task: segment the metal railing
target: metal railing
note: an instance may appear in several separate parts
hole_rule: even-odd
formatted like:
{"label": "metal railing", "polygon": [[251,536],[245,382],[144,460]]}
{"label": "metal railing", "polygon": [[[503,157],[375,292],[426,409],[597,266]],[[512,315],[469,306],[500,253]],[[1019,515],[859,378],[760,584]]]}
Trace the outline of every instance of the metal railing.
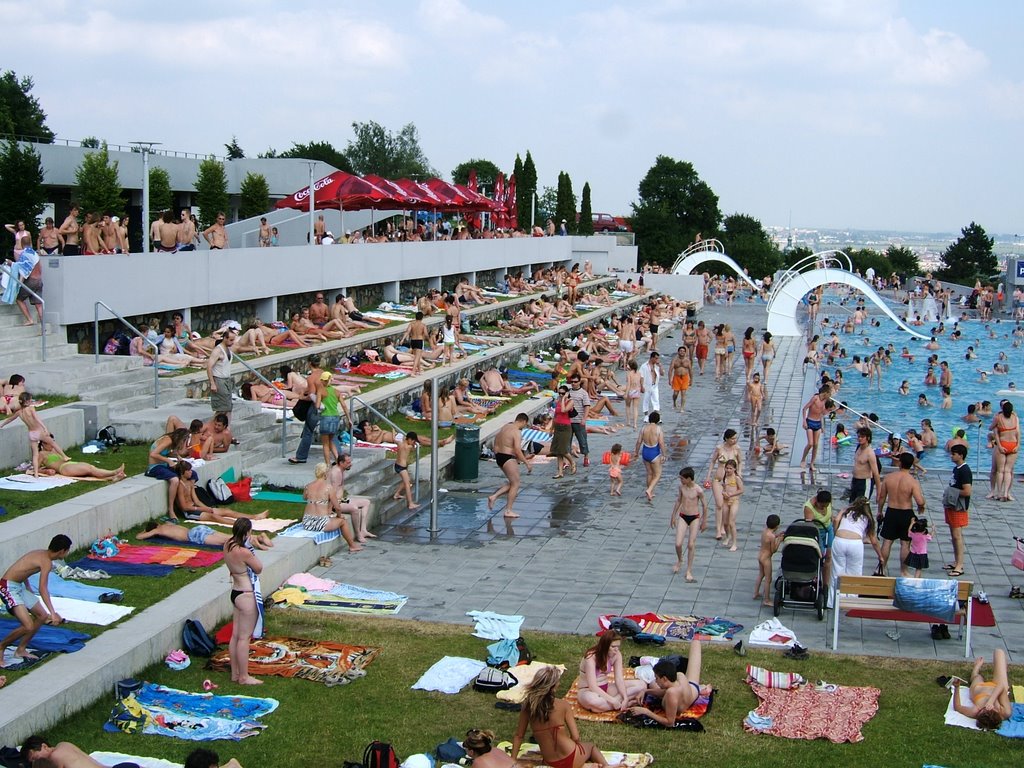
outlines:
{"label": "metal railing", "polygon": [[[51,137],[33,136],[10,133],[0,133],[0,139],[16,141],[24,143],[39,144],[58,146],[75,147],[93,151],[99,151],[106,144],[108,151],[139,153],[140,149],[132,144],[124,145],[107,142],[101,139],[86,139],[80,140]],[[202,160],[210,158],[224,162],[229,158],[211,153],[200,153],[161,149],[148,150],[149,154]]]}
{"label": "metal railing", "polygon": [[46,335],[47,337],[45,322],[45,301],[42,296],[24,284],[14,273],[13,269],[8,267],[0,262],[0,270],[7,274],[10,280],[13,280],[17,285],[39,301],[42,307],[41,334],[41,355],[42,361],[46,362]]}
{"label": "metal railing", "polygon": [[[355,424],[353,403],[358,403],[382,421],[388,424],[395,433],[397,439],[399,433],[405,432],[381,412],[357,396],[353,395],[347,398],[349,401],[348,414],[350,442],[349,447],[349,454],[352,455],[355,445],[354,428]],[[418,441],[415,450],[416,465],[415,469],[414,486],[415,502],[419,504],[419,478],[420,446]]]}
{"label": "metal railing", "polygon": [[687,247],[677,258],[669,272],[674,273],[683,260],[694,253],[703,252],[711,252],[715,253],[726,254],[725,246],[719,240],[712,238],[707,238],[696,242]]}
{"label": "metal railing", "polygon": [[157,344],[151,341],[133,325],[103,301],[95,301],[94,306],[94,362],[99,362],[100,351],[99,338],[99,310],[101,306],[139,337],[155,351],[152,365],[154,373],[154,408],[159,407],[159,348]]}
{"label": "metal railing", "polygon": [[[837,266],[850,272],[853,271],[852,263],[848,255],[842,250],[831,249],[813,253],[799,260],[784,270],[774,281],[768,298],[769,312],[774,299],[784,286],[808,267],[812,269],[824,267]],[[841,255],[845,260],[845,268],[842,260],[838,258]]]}
{"label": "metal railing", "polygon": [[[287,454],[287,438],[288,416],[289,408],[287,404],[287,398],[282,392],[283,402],[282,411],[283,415],[282,419],[281,436],[281,455],[283,459]],[[279,389],[269,380],[231,349],[230,350],[231,359],[240,363],[261,381],[276,391]]]}

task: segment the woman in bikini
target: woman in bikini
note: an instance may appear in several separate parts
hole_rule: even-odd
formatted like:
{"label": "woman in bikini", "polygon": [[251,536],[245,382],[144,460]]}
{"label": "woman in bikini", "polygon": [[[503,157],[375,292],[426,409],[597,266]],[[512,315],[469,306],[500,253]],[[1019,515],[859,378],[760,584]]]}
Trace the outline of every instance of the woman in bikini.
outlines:
{"label": "woman in bikini", "polygon": [[250,323],[245,332],[237,338],[233,347],[234,351],[238,353],[254,353],[258,355],[268,355],[272,353],[267,344],[266,335],[257,321]]}
{"label": "woman in bikini", "polygon": [[32,394],[23,391],[18,397],[19,408],[0,424],[1,429],[19,417],[27,428],[31,451],[32,469],[32,476],[40,477],[40,465],[41,449],[49,451],[58,455],[64,460],[69,461],[70,459],[52,437],[49,430],[38,415],[35,408],[32,404]]}
{"label": "woman in bikini", "polygon": [[117,481],[125,479],[124,464],[115,470],[106,470],[87,463],[72,461],[55,453],[47,453],[42,456],[42,475],[47,476],[59,475],[85,481]]}
{"label": "woman in bikini", "polygon": [[303,494],[306,504],[301,524],[305,530],[317,533],[339,530],[348,545],[349,552],[354,553],[364,549],[354,540],[349,522],[339,510],[337,497],[334,489],[328,479],[328,466],[322,462],[317,464],[314,470],[315,480],[304,488]]}
{"label": "woman in bikini", "polygon": [[715,373],[716,379],[721,378],[726,372],[727,344],[725,333],[725,324],[717,325],[713,330],[715,347],[714,345]]}
{"label": "woman in bikini", "polygon": [[995,649],[993,656],[993,682],[986,682],[981,675],[981,669],[984,663],[983,657],[976,657],[969,684],[970,688],[971,704],[967,705],[960,703],[960,691],[961,681],[956,677],[953,681],[954,692],[953,701],[955,710],[965,716],[975,718],[978,726],[985,730],[996,730],[1012,716],[1012,705],[1009,699],[1009,683],[1007,658],[1004,649]]}
{"label": "woman in bikini", "polygon": [[25,391],[25,378],[18,374],[12,374],[7,383],[2,386],[2,399],[0,399],[0,413],[11,415],[17,412],[20,407],[18,399],[21,393]]}
{"label": "woman in bikini", "polygon": [[1015,500],[1011,493],[1015,464],[1019,450],[1021,436],[1018,416],[1014,413],[1013,404],[1007,400],[1003,400],[1000,410],[993,419],[990,432],[993,438],[993,463],[994,475],[993,492],[987,497],[1002,501],[1011,501]]}
{"label": "woman in bikini", "polygon": [[734,459],[728,459],[724,465],[724,476],[722,481],[723,513],[723,526],[725,533],[725,537],[720,546],[729,547],[729,551],[738,551],[736,542],[737,532],[736,518],[738,514],[740,498],[745,490],[742,479],[738,474],[738,465]]}
{"label": "woman in bikini", "polygon": [[754,328],[749,326],[745,331],[742,343],[742,355],[744,360],[745,370],[745,378],[748,382],[752,376],[755,363],[755,359],[757,343],[753,338]]}
{"label": "woman in bikini", "polygon": [[621,649],[621,636],[616,630],[606,630],[601,635],[597,643],[588,649],[580,663],[577,681],[579,704],[585,709],[595,712],[622,711],[630,706],[640,703],[647,687],[644,681],[637,679],[625,679]]}
{"label": "woman in bikini", "polygon": [[244,399],[264,403],[271,405],[293,407],[302,397],[290,391],[280,389],[257,382],[246,382],[241,385],[241,394]]}
{"label": "woman in bikini", "polygon": [[549,665],[536,674],[533,680],[526,688],[518,725],[512,744],[511,754],[517,755],[529,726],[540,749],[544,764],[556,768],[580,768],[584,763],[591,762],[603,766],[609,765],[602,754],[594,744],[581,741],[571,705],[563,699],[557,699],[554,694],[563,673],[555,667]]}
{"label": "woman in bikini", "polygon": [[640,455],[643,460],[646,473],[646,488],[645,493],[649,501],[653,500],[653,491],[661,475],[663,456],[666,452],[663,433],[660,424],[660,414],[656,411],[652,411],[649,415],[647,424],[639,431],[635,448],[635,455]]}
{"label": "woman in bikini", "polygon": [[231,582],[230,598],[233,606],[233,628],[229,646],[232,682],[244,685],[255,685],[264,682],[249,675],[249,644],[259,619],[259,608],[256,601],[252,575],[261,573],[264,566],[249,547],[251,521],[239,518],[233,525],[231,537],[223,546],[225,564],[228,569]]}
{"label": "woman in bikini", "polygon": [[489,730],[482,730],[473,728],[467,731],[462,745],[470,759],[474,768],[515,768],[516,762],[505,752],[497,748],[494,744],[495,734]]}
{"label": "woman in bikini", "polygon": [[258,318],[255,322],[258,329],[263,332],[266,344],[270,346],[287,346],[308,347],[309,345],[303,340],[301,336],[293,331],[284,324],[276,325],[270,325],[262,324]]}
{"label": "woman in bikini", "polygon": [[[723,494],[726,462],[733,459],[737,465],[737,475],[741,475],[742,461],[742,453],[738,446],[738,435],[735,429],[726,429],[723,434],[723,442],[716,447],[712,454],[704,485],[712,489],[715,502],[715,512],[716,540],[722,540],[724,533],[724,508],[725,502]],[[707,525],[707,516],[702,522],[701,531],[705,530]]]}

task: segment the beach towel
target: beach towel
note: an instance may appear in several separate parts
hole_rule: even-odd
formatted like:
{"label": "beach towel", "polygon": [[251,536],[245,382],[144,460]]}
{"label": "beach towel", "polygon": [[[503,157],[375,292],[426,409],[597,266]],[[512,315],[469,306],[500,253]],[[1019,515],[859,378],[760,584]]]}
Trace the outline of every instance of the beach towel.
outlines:
{"label": "beach towel", "polygon": [[876,688],[840,686],[832,692],[806,687],[786,690],[766,687],[751,682],[751,687],[760,702],[754,713],[766,727],[757,728],[746,722],[743,727],[749,732],[773,735],[785,738],[810,740],[824,738],[835,743],[858,742],[864,739],[860,729],[877,713],[880,691]]}
{"label": "beach towel", "polygon": [[1024,686],[1018,685],[1013,685],[1012,689],[1014,702],[1012,706],[1012,711],[1011,718],[1003,723],[1001,727],[996,731],[999,735],[1011,738],[1024,738]]}
{"label": "beach towel", "polygon": [[774,672],[757,666],[747,665],[746,669],[747,683],[754,682],[762,686],[770,688],[790,689],[806,684],[806,680],[800,675],[796,673]]}
{"label": "beach towel", "polygon": [[[582,707],[578,700],[578,677],[574,680],[564,699],[572,705],[573,713],[577,719],[595,722],[613,723],[625,722],[619,718],[620,713],[616,711],[604,712],[593,712]],[[712,701],[712,696],[701,695],[686,711],[677,714],[676,722],[689,726],[695,721],[704,716],[710,709]],[[625,680],[635,678],[635,670],[627,667],[623,671]],[[659,711],[661,703],[652,700],[644,703],[654,711]],[[614,681],[614,676],[609,676],[610,683]],[[702,726],[692,730],[703,730]],[[635,725],[644,725],[640,721]]]}
{"label": "beach towel", "polygon": [[289,606],[332,612],[391,615],[397,614],[408,600],[407,596],[396,593],[371,589],[320,578],[307,573],[301,573],[288,578],[282,588],[271,594],[270,598],[273,602]]}
{"label": "beach towel", "polygon": [[519,615],[503,615],[488,611],[469,611],[466,615],[471,617],[475,623],[473,635],[480,638],[493,640],[508,639],[514,640],[521,636],[520,629],[526,617]]}
{"label": "beach towel", "polygon": [[[275,637],[265,637],[251,642],[250,647],[250,672],[255,676],[267,675],[305,679],[331,686],[346,684],[354,679],[365,676],[365,669],[381,650],[375,647],[357,646],[299,638]],[[215,671],[230,671],[230,661],[228,648],[216,652],[211,658],[210,665]]]}
{"label": "beach towel", "polygon": [[417,690],[436,691],[447,694],[453,694],[457,693],[474,679],[486,665],[482,661],[461,657],[445,656],[430,667],[411,688]]}
{"label": "beach towel", "polygon": [[0,669],[12,671],[26,671],[46,658],[51,655],[51,652],[42,651],[38,649],[28,648],[38,658],[32,659],[15,656],[16,646],[12,645],[4,649],[0,655]]}
{"label": "beach towel", "polygon": [[29,492],[43,492],[75,483],[76,479],[60,476],[41,477],[37,478],[25,473],[21,473],[0,478],[0,490],[24,491]]}
{"label": "beach towel", "polygon": [[293,525],[278,534],[279,536],[292,537],[311,538],[319,545],[340,537],[340,530],[315,532],[306,530],[300,522]]}
{"label": "beach towel", "polygon": [[[252,530],[258,532],[263,532],[274,533],[283,530],[294,523],[295,519],[267,518],[265,519],[252,519]],[[233,527],[233,522],[231,523],[216,521],[203,521],[199,524],[208,525],[214,525],[229,528]],[[292,501],[290,498],[278,499],[265,496],[253,496],[254,500],[269,500]],[[299,502],[305,503],[300,494],[296,494],[299,498]],[[290,494],[272,494],[279,496],[287,496]]]}
{"label": "beach towel", "polygon": [[65,620],[71,622],[103,626],[111,624],[132,613],[135,607],[94,602],[64,597],[56,597],[51,594],[51,601],[56,612]]}
{"label": "beach towel", "polygon": [[386,363],[374,363],[364,362],[350,369],[349,373],[362,376],[375,376],[378,374],[385,374],[395,372],[401,372],[408,373],[408,369],[403,371],[402,367]]}
{"label": "beach towel", "polygon": [[496,695],[498,700],[515,703],[521,703],[525,696],[526,689],[538,672],[547,667],[554,667],[565,673],[566,665],[545,663],[534,660],[528,664],[517,665],[512,671],[518,681],[516,685],[506,690],[498,691]]}
{"label": "beach towel", "polygon": [[[645,768],[654,762],[654,757],[649,753],[628,753],[618,752],[602,749],[602,753],[609,765],[620,765],[626,768]],[[523,743],[515,764],[521,768],[531,768],[546,765],[540,752],[539,746],[532,743]],[[507,753],[511,748],[511,742],[506,741],[498,744],[496,748]]]}
{"label": "beach towel", "polygon": [[783,648],[792,646],[798,642],[795,633],[786,627],[776,618],[772,618],[755,626],[751,631],[748,641],[748,645],[755,646]]}
{"label": "beach towel", "polygon": [[126,575],[137,576],[164,577],[173,572],[175,566],[165,565],[127,563],[88,557],[67,564],[72,567],[88,570],[101,570],[111,576],[121,576]]}
{"label": "beach towel", "polygon": [[[717,617],[679,616],[648,613],[623,617],[637,622],[644,633],[659,635],[671,640],[690,640],[696,637],[702,640],[728,641],[744,629],[742,625]],[[607,629],[611,620],[616,617],[615,613],[599,616],[598,622],[601,633]]]}
{"label": "beach towel", "polygon": [[[299,504],[305,504],[306,502],[301,493],[293,492],[285,492],[262,489],[253,495],[253,500],[268,501],[280,501]],[[253,521],[254,523],[259,521]]]}
{"label": "beach towel", "polygon": [[156,546],[125,544],[118,544],[118,553],[110,557],[92,558],[104,564],[115,562],[134,564],[157,564],[175,567],[187,567],[191,568],[206,567],[216,564],[223,559],[223,552],[202,551],[192,547],[172,546]]}
{"label": "beach towel", "polygon": [[[251,568],[247,567],[247,571],[252,588],[257,608],[257,618],[252,631],[252,636],[254,639],[261,638],[264,634],[264,602],[259,574]],[[249,542],[246,546],[253,555],[256,555],[255,547]]]}
{"label": "beach towel", "polygon": [[[63,578],[55,571],[51,571],[48,577],[48,589],[51,597],[64,597],[93,602],[113,602],[123,595],[123,591],[110,587],[100,587],[82,584],[75,581],[70,581]],[[38,594],[39,574],[34,574],[29,577],[28,582],[31,588]]]}
{"label": "beach towel", "polygon": [[112,767],[122,763],[133,763],[142,768],[183,768],[182,764],[158,758],[139,756],[135,756],[117,752],[93,751],[89,756],[94,760],[105,766]]}
{"label": "beach towel", "polygon": [[[28,648],[34,650],[52,652],[74,652],[82,649],[86,641],[91,639],[89,635],[63,628],[43,625],[33,637]],[[0,637],[4,637],[16,628],[20,626],[20,622],[13,619],[0,618]]]}

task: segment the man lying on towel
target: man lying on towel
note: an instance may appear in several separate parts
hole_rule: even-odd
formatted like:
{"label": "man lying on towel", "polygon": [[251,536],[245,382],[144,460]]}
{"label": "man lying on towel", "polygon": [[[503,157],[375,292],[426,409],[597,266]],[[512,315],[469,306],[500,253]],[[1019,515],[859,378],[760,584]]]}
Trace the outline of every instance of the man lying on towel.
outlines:
{"label": "man lying on towel", "polygon": [[[68,742],[60,742],[51,748],[41,736],[32,736],[25,740],[21,750],[21,757],[33,765],[52,765],[61,768],[102,768],[102,764],[92,758],[77,746]],[[137,767],[136,763],[121,763],[124,768]]]}
{"label": "man lying on towel", "polygon": [[674,727],[678,715],[690,708],[702,694],[706,695],[710,694],[710,686],[706,686],[702,689],[700,685],[701,655],[701,645],[699,640],[693,639],[690,644],[690,650],[685,674],[678,673],[674,662],[663,659],[654,665],[655,685],[648,688],[647,695],[661,699],[664,713],[658,714],[643,706],[634,706],[629,709],[634,714],[647,716],[667,727]]}

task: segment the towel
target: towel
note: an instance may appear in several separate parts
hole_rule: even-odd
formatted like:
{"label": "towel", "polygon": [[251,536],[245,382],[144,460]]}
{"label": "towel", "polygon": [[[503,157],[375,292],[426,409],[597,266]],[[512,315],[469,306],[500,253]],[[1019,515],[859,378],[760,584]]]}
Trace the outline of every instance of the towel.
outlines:
{"label": "towel", "polygon": [[[86,641],[92,638],[88,635],[63,628],[43,625],[33,637],[29,645],[30,650],[53,652],[74,652],[82,649]],[[0,618],[0,637],[4,637],[21,625],[14,619]]]}
{"label": "towel", "polygon": [[790,647],[798,642],[795,633],[786,627],[776,618],[772,618],[755,626],[751,632],[747,644],[751,646],[776,647]]}
{"label": "towel", "polygon": [[[109,587],[100,587],[82,584],[62,578],[57,572],[53,571],[48,576],[48,589],[51,597],[64,597],[96,603],[107,602],[101,598],[108,595],[123,596],[122,590]],[[38,593],[39,574],[34,574],[29,577],[28,583],[34,592]],[[64,612],[58,611],[62,616]]]}
{"label": "towel", "polygon": [[[966,728],[976,730],[981,730],[977,725],[974,719],[958,712],[954,708],[954,701],[955,689],[951,689],[949,700],[944,717],[944,721],[946,725]],[[960,701],[961,705],[971,705],[971,701],[970,692],[967,686],[960,687]]]}
{"label": "towel", "polygon": [[806,681],[802,676],[796,673],[775,672],[752,665],[746,666],[747,683],[755,682],[768,688],[790,689],[804,685]]}
{"label": "towel", "polygon": [[[277,532],[286,528],[294,523],[294,519],[265,518],[267,519],[252,519],[252,530],[258,532]],[[201,521],[205,525],[216,525],[231,528],[233,523],[222,522],[218,521]],[[268,498],[257,495],[257,499],[262,500]]]}
{"label": "towel", "polygon": [[0,490],[6,490],[36,492],[43,492],[59,487],[69,485],[76,482],[75,479],[61,476],[43,477],[38,478],[22,473],[0,478]]}
{"label": "towel", "polygon": [[278,536],[311,538],[319,545],[340,537],[340,530],[315,532],[306,530],[300,522],[293,525],[278,534]]}
{"label": "towel", "polygon": [[71,622],[103,626],[111,624],[132,613],[135,609],[134,607],[94,602],[72,598],[51,596],[51,600],[55,611],[64,619]]}
{"label": "towel", "polygon": [[[861,729],[877,712],[880,691],[875,688],[839,686],[834,692],[816,690],[808,686],[792,689],[768,688],[752,682],[751,688],[761,702],[753,714],[771,721],[772,727],[754,732],[786,738],[810,740],[824,738],[835,743],[858,742],[864,739]],[[749,726],[745,726],[745,730],[754,730]]]}
{"label": "towel", "polygon": [[132,563],[119,562],[94,558],[83,558],[68,564],[72,568],[88,570],[100,570],[111,576],[120,576],[124,575],[158,577],[164,577],[173,572],[175,566],[167,565]]}
{"label": "towel", "polygon": [[416,690],[437,691],[447,694],[456,694],[474,679],[486,665],[478,660],[461,657],[445,656],[430,667],[411,688]]}
{"label": "towel", "polygon": [[521,636],[520,629],[526,618],[522,615],[503,615],[488,611],[469,611],[466,615],[474,619],[475,625],[473,635],[480,638],[493,640],[510,639],[514,640]]}
{"label": "towel", "polygon": [[169,761],[159,758],[136,756],[115,752],[93,751],[89,756],[94,760],[105,766],[112,767],[122,763],[133,763],[142,768],[183,768],[182,764]]}
{"label": "towel", "polygon": [[566,667],[560,664],[556,665],[532,660],[531,664],[517,665],[512,672],[518,681],[516,685],[509,689],[497,692],[496,696],[498,700],[516,703],[521,703],[525,697],[526,688],[532,681],[538,672],[548,667],[555,667],[564,674]]}
{"label": "towel", "polygon": [[[252,587],[257,608],[257,619],[252,631],[252,638],[258,639],[264,636],[264,603],[259,574],[247,567],[247,570]],[[255,549],[250,543],[246,546],[255,557]]]}

